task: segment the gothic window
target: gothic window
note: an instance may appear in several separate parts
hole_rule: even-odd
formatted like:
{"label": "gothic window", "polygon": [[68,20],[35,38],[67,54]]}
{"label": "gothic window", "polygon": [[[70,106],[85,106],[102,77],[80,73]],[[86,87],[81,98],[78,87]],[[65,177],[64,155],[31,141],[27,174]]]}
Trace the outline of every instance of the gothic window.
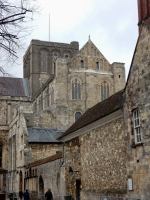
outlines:
{"label": "gothic window", "polygon": [[74,80],[73,78],[72,85],[72,99],[79,100],[81,99],[81,84],[79,80],[75,78]]}
{"label": "gothic window", "polygon": [[84,61],[82,59],[80,62],[80,67],[83,68],[84,68]]}
{"label": "gothic window", "polygon": [[96,62],[96,68],[98,71],[100,67],[99,62]]}
{"label": "gothic window", "polygon": [[0,167],[2,167],[2,145],[0,145]]}
{"label": "gothic window", "polygon": [[109,97],[109,84],[105,81],[104,80],[101,84],[101,99],[102,101]]}
{"label": "gothic window", "polygon": [[81,117],[82,113],[80,112],[76,112],[75,115],[75,121],[76,121]]}
{"label": "gothic window", "polygon": [[133,117],[134,129],[135,143],[141,143],[141,139],[140,126],[140,119],[139,110],[138,109],[133,112]]}
{"label": "gothic window", "polygon": [[46,72],[47,70],[47,54],[44,50],[41,54],[41,72]]}

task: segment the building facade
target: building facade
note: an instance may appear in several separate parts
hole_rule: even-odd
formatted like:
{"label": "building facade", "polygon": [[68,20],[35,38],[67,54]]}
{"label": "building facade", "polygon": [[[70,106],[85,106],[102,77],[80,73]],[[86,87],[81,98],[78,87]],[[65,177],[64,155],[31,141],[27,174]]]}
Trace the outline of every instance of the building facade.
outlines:
{"label": "building facade", "polygon": [[[32,40],[23,59],[24,61],[24,78],[20,79],[7,77],[1,77],[0,86],[1,115],[0,120],[0,155],[1,163],[0,167],[1,171],[0,178],[0,190],[18,194],[19,190],[23,190],[28,187],[29,191],[33,193],[32,198],[36,199],[41,192],[46,192],[48,186],[46,176],[39,169],[41,164],[37,164],[38,168],[32,170],[30,166],[31,163],[59,154],[62,150],[62,142],[57,140],[75,121],[79,119],[84,112],[99,102],[104,100],[116,92],[124,88],[125,84],[125,72],[124,63],[116,63],[110,64],[89,38],[86,44],[79,50],[78,42],[72,42],[69,44],[48,42]],[[63,183],[65,180],[65,171],[62,166],[60,176]],[[60,188],[59,193],[65,195],[66,192],[65,183]],[[49,166],[55,166],[52,162],[57,164],[57,160],[50,159]],[[54,171],[54,167],[48,171]],[[45,185],[43,190],[42,182]],[[53,188],[56,193],[58,192]]]}

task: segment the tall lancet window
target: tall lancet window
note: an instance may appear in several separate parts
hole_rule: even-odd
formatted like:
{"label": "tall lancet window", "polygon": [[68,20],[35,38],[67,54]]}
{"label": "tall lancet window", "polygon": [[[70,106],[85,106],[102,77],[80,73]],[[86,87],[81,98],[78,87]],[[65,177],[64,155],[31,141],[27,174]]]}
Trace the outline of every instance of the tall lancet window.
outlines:
{"label": "tall lancet window", "polygon": [[109,97],[109,84],[105,81],[104,80],[101,84],[101,99],[102,101]]}
{"label": "tall lancet window", "polygon": [[47,53],[44,51],[42,51],[41,56],[41,72],[47,72]]}
{"label": "tall lancet window", "polygon": [[76,100],[80,100],[81,98],[81,82],[76,78],[72,80],[72,99]]}

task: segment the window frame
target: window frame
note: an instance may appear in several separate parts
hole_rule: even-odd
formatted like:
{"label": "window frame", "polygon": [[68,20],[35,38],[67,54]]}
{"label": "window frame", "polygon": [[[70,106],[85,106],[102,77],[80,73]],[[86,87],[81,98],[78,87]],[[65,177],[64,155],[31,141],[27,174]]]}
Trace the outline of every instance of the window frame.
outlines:
{"label": "window frame", "polygon": [[140,113],[139,109],[137,109],[133,111],[133,121],[134,135],[135,144],[139,144],[142,143],[141,131],[140,126]]}

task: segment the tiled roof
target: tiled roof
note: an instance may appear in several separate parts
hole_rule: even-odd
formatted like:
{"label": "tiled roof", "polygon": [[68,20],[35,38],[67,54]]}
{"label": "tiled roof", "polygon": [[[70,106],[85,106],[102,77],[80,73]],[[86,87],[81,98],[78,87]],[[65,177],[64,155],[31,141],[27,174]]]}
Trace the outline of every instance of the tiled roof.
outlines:
{"label": "tiled roof", "polygon": [[62,153],[58,153],[54,155],[40,160],[38,160],[28,164],[27,168],[38,166],[46,163],[51,162],[55,160],[63,158],[62,157]]}
{"label": "tiled roof", "polygon": [[22,97],[26,96],[29,97],[29,92],[27,84],[27,79],[21,78],[4,77],[0,77],[0,95],[7,96],[11,96]]}
{"label": "tiled roof", "polygon": [[115,111],[116,111],[122,107],[123,99],[123,90],[118,92],[101,102],[97,104],[85,112],[70,128],[66,130],[67,131],[58,138],[59,139],[60,139],[69,134],[80,129],[81,128],[95,121],[100,119],[109,114]]}
{"label": "tiled roof", "polygon": [[63,130],[52,129],[46,128],[29,128],[27,129],[28,131],[28,142],[31,143],[59,143],[61,142],[56,139],[61,136],[64,132]]}

